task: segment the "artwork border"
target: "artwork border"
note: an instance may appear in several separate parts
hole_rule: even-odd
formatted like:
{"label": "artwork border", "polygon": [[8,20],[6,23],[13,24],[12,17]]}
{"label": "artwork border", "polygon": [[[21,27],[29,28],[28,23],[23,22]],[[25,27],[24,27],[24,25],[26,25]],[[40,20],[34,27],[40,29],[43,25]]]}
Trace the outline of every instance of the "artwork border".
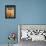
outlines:
{"label": "artwork border", "polygon": [[[5,5],[5,18],[8,19],[12,19],[16,18],[16,5]],[[9,6],[10,7],[12,8],[13,6],[14,10],[14,17],[7,17],[6,10]]]}

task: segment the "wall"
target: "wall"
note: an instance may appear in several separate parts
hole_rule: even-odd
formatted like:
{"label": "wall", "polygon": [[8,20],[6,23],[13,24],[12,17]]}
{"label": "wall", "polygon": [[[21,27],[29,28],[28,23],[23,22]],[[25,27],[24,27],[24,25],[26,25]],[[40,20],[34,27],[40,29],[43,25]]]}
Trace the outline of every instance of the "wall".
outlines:
{"label": "wall", "polygon": [[17,16],[19,20],[19,24],[46,24],[46,0],[16,0],[16,3],[17,7],[16,8],[17,12]]}
{"label": "wall", "polygon": [[[46,0],[8,0],[10,1],[6,0],[0,0],[0,44],[3,43],[8,43],[8,41],[7,37],[9,33],[9,32],[13,31],[11,32],[15,31],[13,32],[18,32],[17,28],[17,24],[46,24]],[[7,5],[8,4],[13,4],[11,5],[16,4],[16,19],[5,19],[5,5]],[[17,42],[17,41],[16,40],[16,42]]]}
{"label": "wall", "polygon": [[[18,33],[17,28],[17,18],[15,19],[5,19],[5,5],[16,5],[16,1],[14,0],[15,1],[11,0],[7,1],[9,0],[0,0],[0,44],[6,44],[10,41],[8,39],[8,34],[11,32],[16,32],[16,36],[18,34],[17,31]],[[19,42],[17,40],[19,38],[16,38],[16,39],[15,43]]]}

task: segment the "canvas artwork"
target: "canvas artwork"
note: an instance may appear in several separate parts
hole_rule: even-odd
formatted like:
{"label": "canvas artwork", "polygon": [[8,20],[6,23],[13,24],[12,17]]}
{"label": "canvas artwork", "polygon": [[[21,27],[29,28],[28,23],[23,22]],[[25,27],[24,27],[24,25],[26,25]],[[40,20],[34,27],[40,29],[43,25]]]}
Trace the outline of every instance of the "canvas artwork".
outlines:
{"label": "canvas artwork", "polygon": [[38,41],[46,41],[46,25],[19,25],[20,29],[19,32],[20,30],[20,40],[24,40],[25,38],[25,40]]}
{"label": "canvas artwork", "polygon": [[16,18],[16,5],[5,5],[5,18]]}

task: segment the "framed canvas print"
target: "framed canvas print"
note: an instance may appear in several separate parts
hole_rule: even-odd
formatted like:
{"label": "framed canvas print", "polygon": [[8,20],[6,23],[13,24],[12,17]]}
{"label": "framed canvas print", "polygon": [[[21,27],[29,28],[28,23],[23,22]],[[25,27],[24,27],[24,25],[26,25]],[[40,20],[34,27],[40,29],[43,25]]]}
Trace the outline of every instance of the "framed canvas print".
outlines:
{"label": "framed canvas print", "polygon": [[5,18],[16,18],[16,5],[5,5]]}

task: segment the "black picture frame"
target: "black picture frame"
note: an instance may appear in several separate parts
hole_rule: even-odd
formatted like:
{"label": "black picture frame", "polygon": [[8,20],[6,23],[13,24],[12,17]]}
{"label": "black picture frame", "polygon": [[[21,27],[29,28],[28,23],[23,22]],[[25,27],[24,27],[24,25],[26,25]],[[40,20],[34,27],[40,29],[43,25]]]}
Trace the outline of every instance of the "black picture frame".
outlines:
{"label": "black picture frame", "polygon": [[[5,18],[8,19],[12,19],[16,18],[16,5],[5,5]],[[11,15],[9,18],[6,12],[8,7],[9,10],[9,8],[13,9],[12,8],[14,9],[14,13],[13,18]]]}

